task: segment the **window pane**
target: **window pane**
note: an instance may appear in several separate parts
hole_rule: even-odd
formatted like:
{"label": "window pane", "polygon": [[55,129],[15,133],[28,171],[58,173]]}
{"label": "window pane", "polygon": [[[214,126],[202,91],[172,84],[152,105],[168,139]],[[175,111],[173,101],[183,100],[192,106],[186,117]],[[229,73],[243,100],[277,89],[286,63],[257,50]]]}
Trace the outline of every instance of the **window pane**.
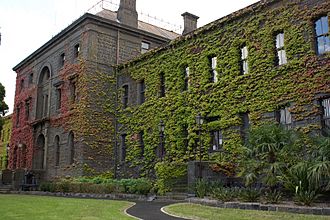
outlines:
{"label": "window pane", "polygon": [[321,18],[322,28],[322,34],[327,34],[329,30],[328,29],[328,18],[329,17],[325,16]]}
{"label": "window pane", "polygon": [[276,48],[278,49],[284,47],[284,33],[281,33],[277,35],[276,38]]}
{"label": "window pane", "polygon": [[324,43],[325,39],[323,38],[326,38],[322,36],[317,38],[318,46],[317,44],[318,48],[318,54],[323,54],[325,51],[325,47]]}
{"label": "window pane", "polygon": [[185,70],[185,77],[189,77],[189,67],[186,67]]}
{"label": "window pane", "polygon": [[278,53],[278,57],[279,61],[278,59],[279,65],[281,65],[288,63],[287,62],[286,54],[285,50],[279,50]]}
{"label": "window pane", "polygon": [[318,36],[322,35],[323,31],[322,33],[322,26],[321,19],[320,19],[316,21],[315,24],[316,35]]}
{"label": "window pane", "polygon": [[324,39],[325,45],[324,46],[324,50],[325,52],[329,52],[330,50],[330,37],[329,36],[325,36]]}
{"label": "window pane", "polygon": [[326,99],[322,101],[322,105],[324,109],[324,117],[330,117],[330,98],[328,99]]}
{"label": "window pane", "polygon": [[242,60],[246,59],[248,55],[248,51],[246,46],[244,46],[241,50],[241,56]]}
{"label": "window pane", "polygon": [[217,64],[217,57],[213,57],[211,61],[212,65],[212,69],[214,70],[216,68]]}
{"label": "window pane", "polygon": [[249,73],[248,72],[248,66],[247,61],[243,61],[243,74]]}

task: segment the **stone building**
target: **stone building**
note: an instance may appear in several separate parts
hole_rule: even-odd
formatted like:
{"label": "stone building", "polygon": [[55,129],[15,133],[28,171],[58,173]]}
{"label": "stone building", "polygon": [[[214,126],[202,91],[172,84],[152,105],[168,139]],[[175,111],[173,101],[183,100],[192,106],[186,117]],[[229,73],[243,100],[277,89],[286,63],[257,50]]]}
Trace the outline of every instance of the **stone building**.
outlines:
{"label": "stone building", "polygon": [[[135,176],[153,176],[155,164],[161,161],[176,161],[180,162],[210,160],[218,156],[230,167],[234,167],[242,151],[242,144],[246,141],[248,128],[267,121],[273,121],[282,124],[289,129],[294,128],[317,134],[329,135],[330,115],[330,48],[329,29],[330,3],[326,0],[263,0],[195,30],[198,17],[187,13],[182,14],[185,21],[184,36],[179,36],[172,32],[138,21],[135,9],[135,1],[122,0],[118,12],[104,10],[96,15],[86,14],[80,18],[15,67],[17,74],[15,106],[10,153],[10,169],[27,168],[39,173],[45,178],[68,175],[72,176],[87,175],[108,172],[116,177]],[[200,114],[204,124],[196,124],[195,117]],[[165,130],[160,134],[158,127],[163,120]]]}
{"label": "stone building", "polygon": [[[265,0],[252,5],[213,22],[173,41],[169,44],[119,67],[118,83],[122,90],[118,100],[122,104],[118,120],[120,125],[118,132],[120,140],[118,151],[119,164],[129,165],[130,169],[123,169],[125,175],[133,176],[138,170],[141,175],[152,176],[152,168],[167,170],[172,163],[195,161],[195,166],[189,168],[190,176],[205,175],[197,169],[199,161],[217,161],[223,172],[230,176],[235,176],[236,168],[244,151],[243,143],[247,141],[249,128],[268,121],[281,124],[288,129],[296,129],[317,135],[330,135],[330,36],[329,30],[330,2],[325,0],[301,0],[297,1],[279,0]],[[195,118],[199,114],[203,119],[203,124],[197,124]],[[160,134],[158,127],[162,121],[164,125]]]}
{"label": "stone building", "polygon": [[[85,14],[74,22],[13,68],[17,75],[12,137],[10,147],[10,159],[9,168],[14,170],[21,169],[31,169],[41,177],[46,179],[58,176],[71,176],[88,175],[110,170],[113,163],[111,156],[113,152],[112,148],[115,143],[114,133],[115,97],[116,84],[114,79],[116,78],[115,66],[150,50],[160,46],[179,36],[173,32],[138,20],[135,1],[127,0],[121,0],[119,10],[115,12],[105,9],[96,14]],[[83,107],[87,100],[94,102]],[[103,94],[103,98],[98,100],[99,94]],[[103,107],[98,102],[104,102]],[[102,123],[109,123],[102,127]]]}

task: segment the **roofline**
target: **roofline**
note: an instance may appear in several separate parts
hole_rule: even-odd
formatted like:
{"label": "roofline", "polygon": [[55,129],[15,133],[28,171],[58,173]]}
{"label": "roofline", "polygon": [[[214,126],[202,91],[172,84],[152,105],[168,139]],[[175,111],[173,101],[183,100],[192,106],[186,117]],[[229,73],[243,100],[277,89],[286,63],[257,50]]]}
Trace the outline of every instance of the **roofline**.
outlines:
{"label": "roofline", "polygon": [[244,16],[251,11],[247,11],[250,10],[254,11],[262,7],[266,7],[272,4],[284,0],[260,0],[257,2],[240,9],[220,18],[213,21],[201,27],[200,27],[193,31],[188,33],[187,35],[181,35],[178,37],[172,40],[167,44],[161,47],[156,48],[144,54],[144,56],[139,56],[131,60],[126,61],[125,63],[119,64],[119,68],[124,68],[128,66],[132,63],[134,63],[139,62],[144,60],[145,56],[151,56],[151,54],[154,54],[159,53],[167,49],[171,48],[175,45],[177,45],[184,41],[188,39],[194,38],[201,35],[210,30],[216,26],[222,25],[226,23],[234,21],[234,20]]}
{"label": "roofline", "polygon": [[94,20],[98,22],[100,22],[120,28],[126,31],[138,33],[157,39],[161,41],[170,41],[171,39],[166,38],[146,31],[134,28],[105,18],[100,16],[95,15],[88,13],[86,13],[80,17],[60,32],[35,51],[23,60],[18,64],[11,69],[16,72],[19,69],[34,58],[34,57],[43,52],[47,48],[63,37],[69,32],[76,28],[77,27],[86,20],[89,19]]}

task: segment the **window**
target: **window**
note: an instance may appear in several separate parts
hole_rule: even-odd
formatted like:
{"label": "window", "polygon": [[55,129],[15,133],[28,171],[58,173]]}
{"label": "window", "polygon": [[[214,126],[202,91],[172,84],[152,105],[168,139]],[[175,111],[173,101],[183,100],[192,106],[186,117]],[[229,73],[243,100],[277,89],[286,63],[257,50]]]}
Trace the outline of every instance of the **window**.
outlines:
{"label": "window", "polygon": [[189,141],[188,136],[189,134],[188,129],[188,125],[183,125],[182,130],[183,141],[183,145],[185,149],[186,152],[188,149]]}
{"label": "window", "polygon": [[29,99],[25,101],[25,120],[29,120],[30,114],[30,99]]}
{"label": "window", "polygon": [[142,40],[141,47],[141,52],[142,54],[147,52],[150,48],[150,43],[144,42]]}
{"label": "window", "polygon": [[73,164],[74,162],[75,151],[74,142],[74,135],[72,131],[69,133],[68,140],[68,145],[70,152],[70,164]]}
{"label": "window", "polygon": [[330,97],[327,98],[322,100],[321,101],[321,108],[322,106],[321,112],[321,116],[322,132],[324,136],[330,136]]}
{"label": "window", "polygon": [[140,81],[138,86],[139,88],[139,97],[138,102],[139,104],[143,104],[145,101],[145,83],[143,79],[142,81]]}
{"label": "window", "polygon": [[282,32],[276,35],[276,64],[278,65],[282,65],[287,63],[287,59],[285,50],[284,49],[284,33]]}
{"label": "window", "polygon": [[248,67],[248,60],[247,62],[248,55],[248,51],[247,46],[243,46],[241,49],[241,73],[243,74],[247,74],[249,70]]}
{"label": "window", "polygon": [[330,42],[329,31],[328,16],[324,16],[320,18],[315,22],[315,27],[316,45],[317,53],[320,54],[322,54],[330,51]]}
{"label": "window", "polygon": [[184,69],[185,73],[184,71],[184,89],[183,87],[184,91],[185,91],[189,89],[189,78],[190,70],[188,66],[187,65]]}
{"label": "window", "polygon": [[125,161],[126,155],[126,136],[127,136],[126,134],[122,134],[121,137],[121,152],[120,159],[123,163]]}
{"label": "window", "polygon": [[56,88],[56,94],[55,92],[56,96],[56,110],[59,110],[61,107],[61,88]]}
{"label": "window", "polygon": [[289,112],[289,107],[283,107],[278,110],[277,109],[276,115],[276,119],[278,123],[282,125],[286,128],[288,129],[292,128],[292,116],[290,110]]}
{"label": "window", "polygon": [[162,73],[160,75],[160,97],[165,97],[165,75],[166,74]]}
{"label": "window", "polygon": [[29,76],[29,85],[32,85],[33,83],[33,74],[32,72]]}
{"label": "window", "polygon": [[48,95],[44,95],[44,99],[43,102],[44,100],[43,107],[43,117],[46,117],[48,114],[48,100],[49,96]]}
{"label": "window", "polygon": [[73,104],[75,102],[77,97],[76,96],[76,83],[73,81],[71,81],[70,84],[70,99]]}
{"label": "window", "polygon": [[20,107],[17,107],[16,112],[16,127],[18,127],[20,122]]}
{"label": "window", "polygon": [[80,51],[80,45],[78,44],[77,43],[74,47],[74,57],[77,58],[79,57]]}
{"label": "window", "polygon": [[240,114],[241,122],[240,132],[242,140],[245,143],[247,143],[248,137],[248,131],[250,126],[249,117],[248,113],[242,113]]}
{"label": "window", "polygon": [[21,92],[24,88],[24,79],[21,79],[20,84],[20,90]]}
{"label": "window", "polygon": [[60,65],[63,66],[64,66],[66,58],[65,53],[62,53],[60,56]]}
{"label": "window", "polygon": [[123,88],[123,108],[127,108],[128,106],[128,97],[129,89],[128,85],[124,85]]}
{"label": "window", "polygon": [[221,131],[219,130],[215,130],[217,131],[211,131],[211,151],[217,151],[221,149],[223,144],[223,136]]}
{"label": "window", "polygon": [[217,64],[217,57],[210,57],[211,71],[211,76],[210,81],[211,83],[215,83],[218,82],[218,74],[216,70]]}
{"label": "window", "polygon": [[60,141],[59,136],[56,136],[55,139],[55,147],[56,151],[55,160],[55,166],[59,166],[60,158]]}
{"label": "window", "polygon": [[144,133],[145,132],[141,131],[139,133],[139,144],[141,151],[141,157],[143,157],[144,153],[144,146],[145,148],[144,143],[144,139],[143,135],[144,137]]}

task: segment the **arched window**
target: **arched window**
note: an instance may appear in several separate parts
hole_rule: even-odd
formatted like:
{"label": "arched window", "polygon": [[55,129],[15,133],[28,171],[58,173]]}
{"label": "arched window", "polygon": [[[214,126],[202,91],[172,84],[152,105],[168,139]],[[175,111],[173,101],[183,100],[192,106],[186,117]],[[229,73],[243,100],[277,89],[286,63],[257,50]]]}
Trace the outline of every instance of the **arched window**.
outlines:
{"label": "arched window", "polygon": [[55,139],[55,148],[56,152],[55,157],[55,166],[59,166],[60,160],[60,140],[59,136],[56,136]]}
{"label": "arched window", "polygon": [[74,135],[72,131],[69,133],[68,140],[68,144],[70,152],[70,164],[73,164],[74,162],[75,151],[74,144]]}
{"label": "arched window", "polygon": [[34,151],[33,164],[33,168],[36,169],[44,169],[44,158],[45,142],[45,138],[43,134],[40,134],[37,139],[37,140]]}
{"label": "arched window", "polygon": [[48,111],[49,89],[50,69],[47,66],[42,69],[42,70],[39,77],[38,84],[37,104],[37,118],[39,119],[47,116],[48,115]]}

